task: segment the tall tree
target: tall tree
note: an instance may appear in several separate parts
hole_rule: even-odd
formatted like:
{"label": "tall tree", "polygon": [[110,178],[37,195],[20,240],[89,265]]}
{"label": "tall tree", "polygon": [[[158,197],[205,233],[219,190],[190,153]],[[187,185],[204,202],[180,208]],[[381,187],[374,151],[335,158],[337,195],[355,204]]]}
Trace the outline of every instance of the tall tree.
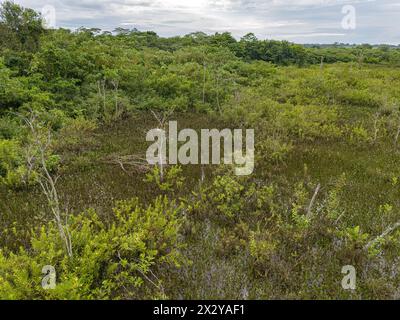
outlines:
{"label": "tall tree", "polygon": [[31,9],[25,8],[11,1],[5,1],[0,7],[0,39],[13,40],[12,42],[6,41],[1,41],[2,45],[12,49],[20,49],[30,51],[35,51],[38,47],[39,43],[39,39],[44,30],[42,22],[44,22],[40,14]]}

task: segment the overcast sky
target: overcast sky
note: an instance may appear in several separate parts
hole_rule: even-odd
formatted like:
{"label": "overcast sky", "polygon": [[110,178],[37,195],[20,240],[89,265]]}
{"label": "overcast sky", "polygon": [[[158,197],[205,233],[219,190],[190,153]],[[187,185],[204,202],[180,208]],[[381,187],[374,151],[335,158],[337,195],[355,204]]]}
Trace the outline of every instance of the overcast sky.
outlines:
{"label": "overcast sky", "polygon": [[[238,38],[249,32],[253,32],[260,38],[284,39],[299,43],[331,43],[335,42],[354,43],[381,43],[400,44],[400,0],[234,0],[51,0],[15,0],[16,3],[42,11],[43,6],[50,5],[56,9],[56,26],[74,29],[82,26],[87,27],[97,27],[107,30],[112,30],[117,27],[136,28],[142,31],[147,30],[152,30],[163,36],[181,35],[196,31],[202,31],[209,33],[228,31]],[[350,12],[343,13],[342,8],[351,4],[355,9],[356,21],[355,29],[343,28],[342,19]]]}

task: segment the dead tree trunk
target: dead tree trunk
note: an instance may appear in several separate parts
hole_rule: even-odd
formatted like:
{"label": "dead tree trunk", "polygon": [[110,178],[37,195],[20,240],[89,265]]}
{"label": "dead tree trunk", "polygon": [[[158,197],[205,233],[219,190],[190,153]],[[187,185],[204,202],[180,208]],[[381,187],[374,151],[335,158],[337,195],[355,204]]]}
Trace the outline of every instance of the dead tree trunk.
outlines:
{"label": "dead tree trunk", "polygon": [[31,132],[32,138],[32,146],[28,149],[35,153],[27,156],[28,167],[32,170],[36,170],[38,174],[38,182],[47,201],[59,230],[60,236],[65,246],[68,256],[72,257],[73,255],[71,236],[68,227],[67,216],[63,222],[63,215],[60,207],[60,203],[56,185],[57,181],[59,177],[53,177],[48,168],[47,163],[47,156],[51,143],[51,132],[49,128],[45,134],[40,132],[34,115],[30,118],[32,119],[24,118],[24,120]]}

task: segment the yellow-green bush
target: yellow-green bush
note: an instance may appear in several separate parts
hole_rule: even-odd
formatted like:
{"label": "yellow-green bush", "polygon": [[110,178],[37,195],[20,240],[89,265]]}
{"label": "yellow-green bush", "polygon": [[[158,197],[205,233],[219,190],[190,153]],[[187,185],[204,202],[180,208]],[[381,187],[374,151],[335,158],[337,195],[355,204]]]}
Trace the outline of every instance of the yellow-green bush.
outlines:
{"label": "yellow-green bush", "polygon": [[0,140],[0,184],[4,184],[8,186],[19,186],[25,181],[29,180],[27,168],[24,165],[22,157],[22,150],[19,142],[15,140]]}
{"label": "yellow-green bush", "polygon": [[[103,222],[94,210],[75,216],[69,217],[68,229],[71,235],[73,252],[73,256],[69,258],[64,249],[64,245],[56,225],[51,223],[41,228],[32,239],[30,248],[22,248],[17,252],[0,251],[0,298],[5,299],[93,299],[150,298],[165,297],[160,271],[168,266],[179,267],[184,260],[180,252],[179,231],[182,220],[180,213],[181,207],[166,198],[159,197],[155,200],[154,204],[144,207],[135,199],[118,202],[113,211],[113,219],[108,223]],[[44,276],[41,272],[42,268],[47,265],[54,266],[56,273],[56,289],[44,290],[40,285]]]}

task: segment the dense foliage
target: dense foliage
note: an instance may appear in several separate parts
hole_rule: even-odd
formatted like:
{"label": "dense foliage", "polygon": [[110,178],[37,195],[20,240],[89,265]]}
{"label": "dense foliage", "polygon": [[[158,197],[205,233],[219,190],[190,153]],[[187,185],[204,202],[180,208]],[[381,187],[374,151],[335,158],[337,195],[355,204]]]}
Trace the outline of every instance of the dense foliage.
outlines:
{"label": "dense foliage", "polygon": [[[39,14],[7,1],[0,8],[0,229],[0,299],[98,299],[215,298],[252,299],[285,298],[320,299],[400,298],[399,252],[400,128],[400,49],[396,47],[362,45],[302,46],[283,41],[260,40],[250,33],[238,41],[228,33],[209,35],[199,32],[180,37],[163,38],[154,33],[118,28],[112,33],[94,29],[64,30],[44,30]],[[152,115],[157,112],[178,120],[180,127],[208,128],[213,127],[254,128],[256,132],[256,172],[248,177],[236,177],[229,166],[202,168],[196,166],[159,168],[147,166],[139,161],[145,147],[145,131],[159,125]],[[357,290],[343,291],[341,269],[347,264],[357,268]],[[42,288],[42,268],[49,265],[57,270],[57,286],[49,291]]]}

